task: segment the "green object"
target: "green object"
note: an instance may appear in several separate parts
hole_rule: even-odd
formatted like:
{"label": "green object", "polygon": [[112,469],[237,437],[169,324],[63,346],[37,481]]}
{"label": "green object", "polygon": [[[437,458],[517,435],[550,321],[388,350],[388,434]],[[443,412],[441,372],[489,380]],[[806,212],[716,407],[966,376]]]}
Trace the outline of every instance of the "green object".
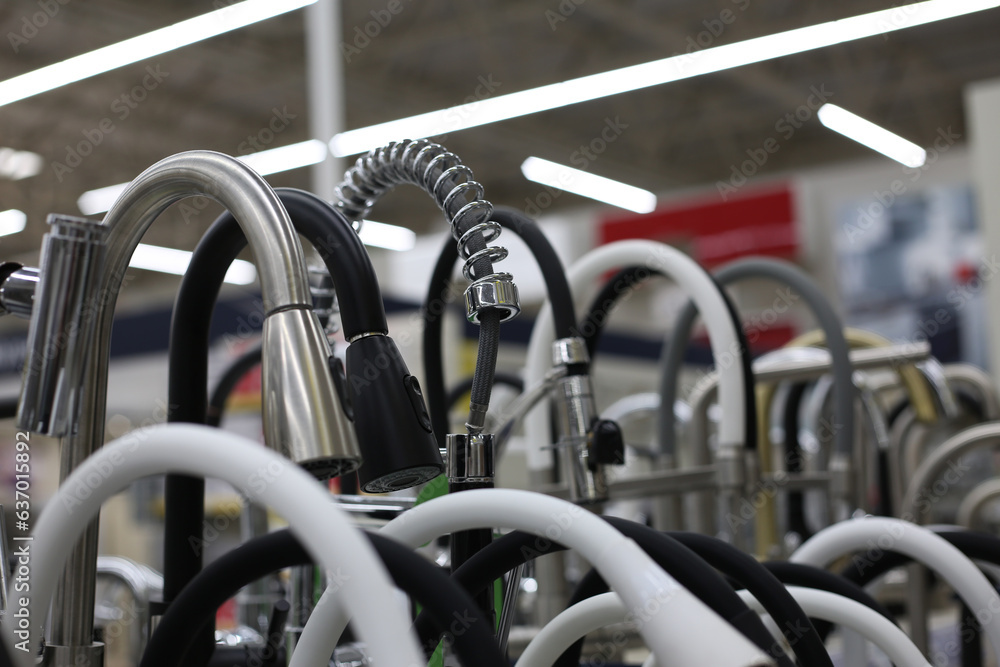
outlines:
{"label": "green object", "polygon": [[439,642],[428,663],[428,667],[443,667],[443,642]]}
{"label": "green object", "polygon": [[414,506],[419,505],[432,499],[446,495],[448,492],[448,481],[447,476],[442,474],[434,478],[425,485],[418,495]]}
{"label": "green object", "polygon": [[503,603],[503,581],[498,579],[499,580],[494,580],[493,586],[494,596],[494,619],[495,623],[494,632],[496,633],[499,629],[500,622]]}
{"label": "green object", "polygon": [[[415,506],[444,495],[448,494],[448,481],[446,475],[440,475],[426,484],[419,493],[415,502]],[[502,580],[495,580],[493,586],[495,632],[498,630],[501,616],[503,597],[503,589]],[[428,663],[428,667],[443,667],[443,642],[439,642]],[[419,615],[422,608],[418,605],[416,611]]]}

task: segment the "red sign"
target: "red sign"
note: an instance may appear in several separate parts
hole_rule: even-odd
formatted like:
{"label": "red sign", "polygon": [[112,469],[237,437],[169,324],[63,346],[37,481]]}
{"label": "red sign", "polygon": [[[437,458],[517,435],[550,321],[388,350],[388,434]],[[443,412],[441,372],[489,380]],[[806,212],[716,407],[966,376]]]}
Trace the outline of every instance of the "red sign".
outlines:
{"label": "red sign", "polygon": [[744,256],[759,255],[793,258],[798,248],[792,193],[788,184],[783,184],[776,189],[752,192],[723,201],[716,197],[672,203],[649,214],[610,218],[600,222],[599,239],[601,244],[626,239],[650,239],[686,248],[694,259],[709,269]]}

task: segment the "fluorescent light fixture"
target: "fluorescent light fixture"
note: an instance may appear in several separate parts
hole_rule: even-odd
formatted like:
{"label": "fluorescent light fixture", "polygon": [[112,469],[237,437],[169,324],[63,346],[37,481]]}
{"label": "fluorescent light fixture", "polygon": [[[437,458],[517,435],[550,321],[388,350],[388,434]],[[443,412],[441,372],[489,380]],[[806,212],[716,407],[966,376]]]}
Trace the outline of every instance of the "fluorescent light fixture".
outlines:
{"label": "fluorescent light fixture", "polygon": [[11,209],[0,212],[0,236],[4,236],[18,233],[24,230],[27,221],[27,217],[25,213],[16,209]]}
{"label": "fluorescent light fixture", "polygon": [[84,192],[79,198],[77,202],[79,208],[84,215],[94,215],[108,211],[114,203],[125,190],[130,183],[122,183]]}
{"label": "fluorescent light fixture", "polygon": [[360,238],[366,245],[375,246],[397,251],[406,251],[414,247],[416,240],[416,235],[412,230],[402,227],[369,220],[364,220],[359,234]]}
{"label": "fluorescent light fixture", "polygon": [[924,2],[892,8],[675,56],[486,99],[468,104],[339,133],[332,138],[330,145],[334,157],[342,157],[364,152],[393,140],[426,138],[680,80],[930,23],[1000,6],[1000,0],[929,0]]}
{"label": "fluorescent light fixture", "polygon": [[522,174],[529,180],[561,190],[570,192],[643,214],[655,211],[657,199],[654,193],[610,179],[536,157],[529,157],[521,165]]}
{"label": "fluorescent light fixture", "polygon": [[258,152],[253,154],[236,157],[263,176],[313,165],[323,161],[327,156],[327,146],[320,140],[308,140],[301,142],[281,147]]}
{"label": "fluorescent light fixture", "polygon": [[[301,142],[244,156],[236,157],[263,176],[317,164],[327,157],[327,146],[320,140],[308,140]],[[83,215],[94,215],[108,211],[130,183],[121,183],[85,192],[78,199],[77,204]]]}
{"label": "fluorescent light fixture", "polygon": [[37,175],[43,167],[43,159],[41,155],[28,151],[21,151],[3,146],[0,150],[0,178],[12,180],[18,180]]}
{"label": "fluorescent light fixture", "polygon": [[246,0],[241,2],[68,59],[0,82],[0,106],[21,100],[121,67],[147,59],[312,4],[317,0]]}
{"label": "fluorescent light fixture", "polygon": [[[139,243],[129,263],[130,267],[178,275],[183,275],[188,267],[192,253],[187,251]],[[225,277],[225,282],[240,285],[252,284],[256,279],[257,273],[253,264],[243,260],[235,260],[231,265]]]}
{"label": "fluorescent light fixture", "polygon": [[828,103],[818,109],[817,116],[824,126],[909,167],[917,168],[922,166],[926,159],[926,151],[919,146],[839,106]]}

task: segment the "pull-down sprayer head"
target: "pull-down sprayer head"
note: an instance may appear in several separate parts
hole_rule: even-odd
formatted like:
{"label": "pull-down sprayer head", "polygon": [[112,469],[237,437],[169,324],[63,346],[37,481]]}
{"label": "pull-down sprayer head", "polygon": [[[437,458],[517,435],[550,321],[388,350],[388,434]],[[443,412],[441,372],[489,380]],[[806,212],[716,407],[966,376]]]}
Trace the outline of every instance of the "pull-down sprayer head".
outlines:
{"label": "pull-down sprayer head", "polygon": [[319,479],[326,479],[353,472],[360,465],[361,457],[354,431],[345,411],[345,387],[336,385],[333,381],[329,362],[330,352],[328,343],[317,316],[310,309],[297,308],[270,313],[264,321],[262,339],[262,393],[265,440],[269,446],[297,463]]}
{"label": "pull-down sprayer head", "polygon": [[410,374],[394,341],[388,335],[368,335],[353,340],[346,351],[347,371],[346,379],[352,393],[356,432],[367,454],[358,474],[360,487],[369,494],[397,491],[428,482],[442,472],[444,468],[422,392],[416,377]]}

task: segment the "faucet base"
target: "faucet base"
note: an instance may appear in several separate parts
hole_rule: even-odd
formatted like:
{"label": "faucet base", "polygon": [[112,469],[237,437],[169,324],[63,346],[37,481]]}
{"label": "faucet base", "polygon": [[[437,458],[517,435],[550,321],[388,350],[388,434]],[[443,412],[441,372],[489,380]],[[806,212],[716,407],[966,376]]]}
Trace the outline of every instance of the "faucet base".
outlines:
{"label": "faucet base", "polygon": [[42,667],[71,667],[77,665],[88,665],[92,667],[101,667],[104,663],[104,643],[96,642],[88,646],[71,646],[45,645],[42,661]]}

